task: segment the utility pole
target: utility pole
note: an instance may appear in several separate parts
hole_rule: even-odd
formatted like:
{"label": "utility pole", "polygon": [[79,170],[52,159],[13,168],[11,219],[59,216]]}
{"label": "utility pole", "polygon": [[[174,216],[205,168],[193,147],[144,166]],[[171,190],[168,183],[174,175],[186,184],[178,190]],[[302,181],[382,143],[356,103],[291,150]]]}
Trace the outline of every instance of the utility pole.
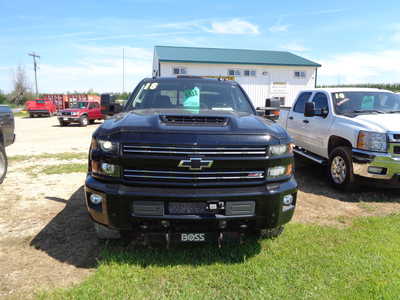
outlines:
{"label": "utility pole", "polygon": [[122,60],[123,58],[122,65],[123,68],[122,73],[123,73],[122,76],[123,81],[122,84],[122,93],[126,92],[125,91],[125,52],[123,47],[122,51],[123,49],[123,55]]}
{"label": "utility pole", "polygon": [[28,53],[28,55],[33,57],[34,68],[35,76],[35,84],[36,92],[36,96],[38,96],[38,92],[37,77],[37,63],[36,59],[41,57],[34,52],[30,52],[32,53]]}

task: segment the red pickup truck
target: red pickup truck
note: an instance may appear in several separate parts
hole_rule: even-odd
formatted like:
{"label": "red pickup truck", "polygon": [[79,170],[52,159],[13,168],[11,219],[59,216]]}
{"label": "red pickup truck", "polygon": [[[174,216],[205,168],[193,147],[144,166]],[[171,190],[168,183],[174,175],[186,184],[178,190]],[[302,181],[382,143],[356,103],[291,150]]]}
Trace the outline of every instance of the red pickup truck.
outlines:
{"label": "red pickup truck", "polygon": [[43,99],[35,99],[37,100],[32,100],[28,101],[25,103],[25,107],[28,112],[30,117],[43,116],[49,116],[49,117],[55,114],[57,110],[55,105],[52,101]]}
{"label": "red pickup truck", "polygon": [[97,120],[105,119],[105,116],[101,112],[101,108],[99,102],[89,101],[80,101],[73,103],[71,103],[69,108],[67,109],[60,110],[58,114],[58,119],[61,126],[65,126],[72,123],[78,123],[82,126],[87,126],[89,123],[92,124]]}

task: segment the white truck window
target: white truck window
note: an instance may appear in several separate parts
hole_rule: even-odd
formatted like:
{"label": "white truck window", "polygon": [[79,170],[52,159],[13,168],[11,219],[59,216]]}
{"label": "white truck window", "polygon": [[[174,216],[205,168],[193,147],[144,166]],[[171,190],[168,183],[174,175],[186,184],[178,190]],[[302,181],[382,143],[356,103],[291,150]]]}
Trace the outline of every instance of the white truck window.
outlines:
{"label": "white truck window", "polygon": [[311,92],[304,92],[300,94],[297,100],[294,108],[294,112],[299,113],[304,113],[305,105],[306,102],[308,102],[312,94]]}

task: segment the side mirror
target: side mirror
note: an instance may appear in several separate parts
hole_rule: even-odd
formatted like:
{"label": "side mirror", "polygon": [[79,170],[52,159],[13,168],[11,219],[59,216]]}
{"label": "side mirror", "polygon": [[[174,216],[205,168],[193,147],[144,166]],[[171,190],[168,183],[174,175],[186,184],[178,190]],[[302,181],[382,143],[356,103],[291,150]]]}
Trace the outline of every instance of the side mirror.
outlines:
{"label": "side mirror", "polygon": [[118,113],[122,112],[122,108],[121,104],[117,103],[114,103],[110,105],[110,113],[114,114],[118,114]]}
{"label": "side mirror", "polygon": [[274,121],[279,119],[280,113],[280,100],[278,99],[271,99],[267,98],[265,101],[265,107],[261,109],[265,110],[264,111],[264,117],[270,120],[272,120]]}
{"label": "side mirror", "polygon": [[118,108],[114,105],[116,105],[115,100],[115,95],[107,94],[101,94],[101,104],[100,102],[101,108],[101,112],[102,114],[111,116],[121,111],[122,111],[122,108],[121,105],[118,112]]}
{"label": "side mirror", "polygon": [[279,110],[280,110],[280,100],[278,99],[273,99],[267,98],[265,101],[265,107],[275,108]]}
{"label": "side mirror", "polygon": [[315,103],[313,102],[307,102],[305,103],[304,116],[307,117],[312,117],[316,115],[315,108]]}

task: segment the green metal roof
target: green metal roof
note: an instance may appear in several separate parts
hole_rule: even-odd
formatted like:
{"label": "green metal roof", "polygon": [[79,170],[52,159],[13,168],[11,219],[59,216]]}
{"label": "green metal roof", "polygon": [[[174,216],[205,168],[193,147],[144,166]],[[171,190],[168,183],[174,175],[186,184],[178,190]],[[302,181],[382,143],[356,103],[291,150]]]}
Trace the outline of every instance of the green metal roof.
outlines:
{"label": "green metal roof", "polygon": [[162,46],[155,46],[155,51],[160,62],[179,62],[202,63],[227,64],[239,64],[262,65],[295,66],[300,66],[321,67],[321,65],[312,61],[286,51],[274,51],[256,50],[234,49],[212,48],[182,47]]}

